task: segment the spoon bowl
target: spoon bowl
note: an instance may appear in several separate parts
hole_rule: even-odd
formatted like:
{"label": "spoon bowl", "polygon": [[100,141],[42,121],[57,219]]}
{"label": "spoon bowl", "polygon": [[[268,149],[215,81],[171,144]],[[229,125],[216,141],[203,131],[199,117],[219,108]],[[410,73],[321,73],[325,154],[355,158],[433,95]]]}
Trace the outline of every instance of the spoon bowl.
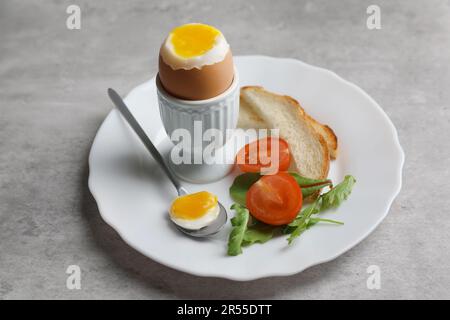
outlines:
{"label": "spoon bowl", "polygon": [[196,230],[192,230],[184,228],[174,223],[179,230],[180,231],[187,235],[194,237],[205,237],[213,235],[219,232],[225,224],[227,220],[227,212],[224,206],[219,202],[218,201],[219,209],[219,214],[217,218],[210,224],[200,229]]}

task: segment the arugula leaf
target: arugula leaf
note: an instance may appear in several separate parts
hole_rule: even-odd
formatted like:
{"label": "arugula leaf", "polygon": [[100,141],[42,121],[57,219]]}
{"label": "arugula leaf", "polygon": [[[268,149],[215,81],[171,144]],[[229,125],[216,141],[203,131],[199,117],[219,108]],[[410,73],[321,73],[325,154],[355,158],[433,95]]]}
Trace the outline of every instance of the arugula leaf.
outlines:
{"label": "arugula leaf", "polygon": [[315,224],[321,221],[340,224],[344,223],[337,221],[328,219],[312,218],[310,217],[313,215],[331,208],[337,208],[342,202],[348,198],[356,181],[353,176],[347,175],[342,182],[332,189],[318,198],[308,207],[302,210],[298,216],[285,228],[284,233],[291,233],[287,240],[291,244],[293,240],[302,234],[306,230]]}
{"label": "arugula leaf", "polygon": [[357,180],[351,175],[347,175],[342,182],[332,189],[326,193],[321,196],[322,202],[321,200],[320,212],[331,208],[335,208],[339,206],[343,201],[347,199],[351,192],[353,187]]}
{"label": "arugula leaf", "polygon": [[[286,226],[291,227],[297,227],[306,222],[308,221],[306,221],[311,215],[319,213],[320,209],[320,204],[321,198],[319,197],[309,206],[301,210],[301,211],[293,221]],[[305,214],[309,214],[306,217]]]}
{"label": "arugula leaf", "polygon": [[245,173],[236,177],[234,181],[229,190],[231,198],[237,203],[244,206],[246,205],[246,194],[252,184],[256,182],[261,176],[259,173]]}
{"label": "arugula leaf", "polygon": [[328,179],[313,179],[304,177],[294,172],[289,172],[290,175],[294,177],[294,178],[301,188],[302,190],[302,194],[303,198],[305,198],[313,194],[317,191],[318,191],[327,186],[332,186],[332,181]]}
{"label": "arugula leaf", "polygon": [[313,214],[317,213],[320,198],[318,198],[315,202],[306,208],[302,210],[298,217],[292,222],[287,226],[291,227],[295,227],[290,235],[287,240],[289,244],[291,244],[295,238],[299,237],[302,233],[308,229],[309,225],[309,219]]}
{"label": "arugula leaf", "polygon": [[[308,229],[320,222],[332,223],[333,224],[344,225],[344,223],[340,221],[336,220],[335,220],[320,218],[311,217],[307,220],[306,225],[306,229]],[[295,230],[298,225],[298,219],[297,222],[293,222],[289,225],[284,226],[283,230],[282,228],[282,233],[285,234],[290,234]]]}
{"label": "arugula leaf", "polygon": [[[233,227],[229,237],[228,246],[228,254],[232,256],[242,254],[242,246],[249,246],[255,243],[264,243],[272,238],[277,228],[265,225],[256,221],[249,226],[249,222],[251,218],[248,210],[245,206],[246,200],[246,194],[251,185],[257,181],[261,176],[259,173],[245,173],[236,177],[230,189],[230,195],[236,203],[230,208],[236,211],[236,216],[230,220]],[[312,216],[326,210],[338,207],[342,202],[348,198],[356,181],[353,176],[347,175],[342,182],[327,192],[318,197],[311,205],[303,209],[293,221],[282,229],[283,234],[290,234],[287,240],[290,244],[305,231],[320,222],[324,222],[338,224],[344,224],[339,221],[314,217]],[[291,172],[291,174],[302,188],[303,197],[306,197],[327,186],[332,186],[331,180],[325,179],[319,180],[306,178],[301,176],[296,173]]]}
{"label": "arugula leaf", "polygon": [[253,226],[247,228],[245,232],[244,237],[242,244],[242,246],[249,246],[255,243],[264,243],[271,239],[273,236],[275,229],[273,226],[270,226],[262,223],[258,223]]}
{"label": "arugula leaf", "polygon": [[334,224],[343,225],[344,225],[344,223],[340,221],[336,220],[321,218],[310,218],[309,221],[310,226],[314,225],[319,222],[325,222]]}
{"label": "arugula leaf", "polygon": [[310,218],[307,223],[306,229],[308,230],[309,229],[318,223],[320,221],[315,220],[314,218]]}
{"label": "arugula leaf", "polygon": [[247,225],[249,218],[249,211],[243,206],[239,204],[233,204],[231,207],[232,210],[235,210],[236,214],[231,220],[231,223],[233,227],[231,232],[229,236],[228,245],[228,255],[233,256],[238,255],[242,253],[242,241],[243,243],[245,233],[247,229]]}
{"label": "arugula leaf", "polygon": [[289,172],[290,175],[292,175],[300,186],[304,186],[314,184],[323,182],[327,181],[331,181],[327,179],[315,179],[309,178],[302,176],[295,172]]}

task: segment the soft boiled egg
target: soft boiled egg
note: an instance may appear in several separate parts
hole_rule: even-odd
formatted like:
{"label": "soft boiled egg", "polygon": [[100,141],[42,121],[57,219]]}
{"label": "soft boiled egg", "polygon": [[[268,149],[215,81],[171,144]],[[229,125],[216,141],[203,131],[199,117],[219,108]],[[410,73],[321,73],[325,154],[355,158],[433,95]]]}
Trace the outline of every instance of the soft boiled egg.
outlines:
{"label": "soft boiled egg", "polygon": [[197,230],[209,225],[219,216],[220,209],[219,206],[217,196],[205,191],[194,193],[178,197],[174,200],[170,208],[169,212],[171,220],[178,225],[183,228],[191,230]]}
{"label": "soft boiled egg", "polygon": [[174,28],[165,40],[161,47],[159,57],[159,78],[164,89],[173,96],[181,99],[190,100],[202,100],[212,98],[219,95],[227,90],[232,83],[234,76],[234,66],[230,47],[222,33],[217,29],[209,25],[197,23],[190,23]]}

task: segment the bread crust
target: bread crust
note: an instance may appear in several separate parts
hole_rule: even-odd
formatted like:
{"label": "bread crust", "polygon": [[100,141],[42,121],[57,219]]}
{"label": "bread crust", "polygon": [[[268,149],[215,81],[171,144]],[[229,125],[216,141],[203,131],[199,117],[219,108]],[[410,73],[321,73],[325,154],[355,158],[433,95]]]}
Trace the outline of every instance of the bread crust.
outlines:
{"label": "bread crust", "polygon": [[[305,121],[310,128],[312,133],[316,136],[322,146],[322,148],[324,152],[323,157],[328,160],[323,162],[322,167],[322,176],[319,178],[322,179],[327,178],[329,170],[330,163],[329,158],[330,160],[330,155],[329,151],[328,146],[323,136],[316,131],[311,123],[310,124],[309,118],[313,119],[308,115],[306,113],[297,100],[289,96],[285,95],[280,95],[280,96],[290,103],[294,108],[298,108],[301,112],[300,111],[301,116],[303,116],[306,121]],[[275,93],[270,92],[271,94],[276,95]]]}
{"label": "bread crust", "polygon": [[[330,126],[321,123],[308,114],[297,100],[289,96],[285,95],[277,95],[284,97],[289,100],[300,108],[306,120],[311,124],[315,131],[321,135],[325,140],[328,148],[329,154],[331,159],[336,159],[338,154],[338,139],[335,133]],[[250,119],[248,119],[248,114],[246,119],[242,121],[237,125],[246,129],[252,126],[252,125],[260,128],[264,126],[264,120],[260,118],[257,114],[252,114]],[[263,90],[267,92],[263,87],[259,86],[245,86],[240,89],[244,90],[247,88],[258,88]],[[246,100],[241,93],[241,100]],[[246,110],[247,112],[251,110]]]}
{"label": "bread crust", "polygon": [[320,176],[315,178],[325,178],[328,176],[330,160],[330,153],[328,148],[328,144],[322,135],[318,133],[311,122],[311,120],[316,121],[305,113],[304,109],[300,105],[298,101],[291,97],[286,95],[279,95],[266,90],[260,86],[245,86],[241,88],[241,92],[245,92],[247,90],[253,90],[263,94],[267,94],[275,99],[282,100],[287,103],[295,109],[295,114],[299,117],[301,117],[304,123],[307,127],[312,135],[317,139],[321,146],[323,160],[321,164]]}
{"label": "bread crust", "polygon": [[326,141],[329,151],[331,159],[336,159],[338,151],[338,140],[336,135],[332,129],[327,125],[320,123],[305,112],[305,116],[311,125],[312,125],[316,132],[318,132]]}

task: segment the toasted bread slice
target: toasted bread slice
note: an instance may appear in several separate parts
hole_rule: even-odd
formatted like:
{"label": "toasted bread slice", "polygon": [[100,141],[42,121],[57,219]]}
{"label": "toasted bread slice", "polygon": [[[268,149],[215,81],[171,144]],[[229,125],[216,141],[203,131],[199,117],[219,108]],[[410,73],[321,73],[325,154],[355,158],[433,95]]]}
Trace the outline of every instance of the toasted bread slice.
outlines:
{"label": "toasted bread slice", "polygon": [[242,97],[242,93],[240,96],[239,115],[237,127],[244,129],[269,129],[268,126],[263,119],[256,114],[243,96]]}
{"label": "toasted bread slice", "polygon": [[323,137],[318,133],[315,130],[297,101],[290,97],[279,95],[266,91],[261,87],[251,86],[241,88],[241,97],[245,100],[244,104],[261,119],[265,122],[268,128],[275,128],[280,130],[280,136],[287,141],[294,160],[293,169],[304,176],[318,179],[327,177],[329,168],[330,158],[328,147]]}
{"label": "toasted bread slice", "polygon": [[327,125],[325,125],[319,122],[313,118],[308,114],[304,112],[305,117],[306,117],[308,122],[310,123],[317,133],[318,133],[323,137],[327,144],[329,151],[331,159],[335,159],[337,158],[338,150],[338,141],[337,137],[332,129]]}
{"label": "toasted bread slice", "polygon": [[[262,118],[257,115],[252,109],[241,93],[240,102],[240,107],[239,116],[238,127],[244,129],[248,129],[252,128],[257,129],[262,129],[264,128],[269,129],[269,127]],[[324,138],[328,146],[329,152],[331,159],[336,159],[338,151],[338,142],[337,137],[334,132],[330,127],[319,122],[306,113],[302,107],[302,110],[307,120],[315,130],[318,133]]]}

